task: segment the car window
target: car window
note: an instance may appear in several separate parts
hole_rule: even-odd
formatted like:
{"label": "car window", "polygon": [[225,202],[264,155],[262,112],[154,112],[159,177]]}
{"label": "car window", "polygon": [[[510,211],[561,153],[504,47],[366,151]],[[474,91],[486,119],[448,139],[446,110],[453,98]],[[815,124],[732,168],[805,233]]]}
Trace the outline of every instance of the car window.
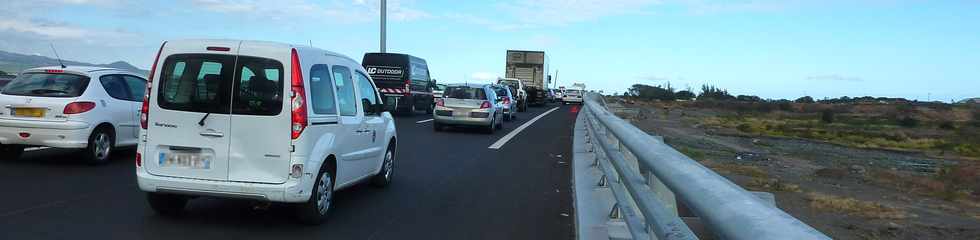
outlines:
{"label": "car window", "polygon": [[[372,83],[370,79],[361,72],[356,72],[355,76],[357,77],[358,91],[361,97],[361,101],[362,111],[366,113],[372,112],[367,109],[373,105],[379,103],[379,100],[375,88]],[[375,115],[381,113],[374,113]]]}
{"label": "car window", "polygon": [[270,59],[254,57],[240,56],[237,61],[238,63],[238,81],[236,81],[234,100],[232,108],[232,114],[257,115],[265,115],[270,116],[277,115],[281,112],[283,103],[283,81],[282,64],[278,61]]}
{"label": "car window", "polygon": [[129,100],[134,101],[142,101],[146,88],[146,81],[142,78],[134,76],[126,75],[122,75],[123,79],[128,87],[130,98]]}
{"label": "car window", "polygon": [[121,75],[105,75],[100,77],[100,82],[106,92],[113,98],[120,100],[125,100],[129,101],[131,98],[129,88]]}
{"label": "car window", "polygon": [[86,89],[90,79],[89,77],[72,74],[50,73],[25,73],[20,75],[11,82],[3,89],[2,93],[8,95],[32,96],[55,97],[77,97],[82,95]]}
{"label": "car window", "polygon": [[356,97],[352,77],[349,68],[342,66],[334,65],[332,70],[334,82],[337,90],[340,116],[356,116]]}
{"label": "car window", "polygon": [[235,56],[215,54],[176,54],[165,59],[160,80],[157,101],[161,108],[173,110],[214,113],[230,113],[230,92],[235,60]]}
{"label": "car window", "polygon": [[493,87],[492,89],[494,90],[496,95],[499,96],[507,96],[507,89],[503,87]]}
{"label": "car window", "polygon": [[331,73],[327,65],[321,64],[316,64],[311,67],[310,72],[310,77],[311,107],[315,114],[337,114],[337,109],[335,100],[333,82],[331,78]]}
{"label": "car window", "polygon": [[485,100],[487,99],[486,92],[481,88],[474,88],[466,86],[449,86],[446,90],[444,95],[448,98],[461,99],[470,99]]}

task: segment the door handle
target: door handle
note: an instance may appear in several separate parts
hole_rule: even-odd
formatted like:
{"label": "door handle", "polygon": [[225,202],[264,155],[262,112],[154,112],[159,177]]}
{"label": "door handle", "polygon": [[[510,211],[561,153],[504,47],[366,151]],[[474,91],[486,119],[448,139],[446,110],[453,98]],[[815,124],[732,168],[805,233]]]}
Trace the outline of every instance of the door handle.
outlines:
{"label": "door handle", "polygon": [[372,131],[366,129],[362,129],[360,130],[356,130],[356,133],[367,133]]}
{"label": "door handle", "polygon": [[219,132],[201,132],[200,134],[201,136],[210,137],[214,137],[218,138],[223,137],[223,133]]}

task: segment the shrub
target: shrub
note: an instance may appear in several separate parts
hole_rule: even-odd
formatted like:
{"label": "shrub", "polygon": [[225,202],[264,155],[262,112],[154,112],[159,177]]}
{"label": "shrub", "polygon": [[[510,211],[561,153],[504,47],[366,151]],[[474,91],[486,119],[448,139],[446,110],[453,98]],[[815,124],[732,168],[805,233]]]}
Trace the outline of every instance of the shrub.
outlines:
{"label": "shrub", "polygon": [[910,216],[908,213],[901,209],[873,202],[858,200],[853,198],[836,196],[832,195],[812,192],[807,194],[805,198],[809,201],[811,206],[815,209],[842,213],[851,214],[868,218],[881,219],[904,219]]}
{"label": "shrub", "polygon": [[953,122],[951,121],[943,121],[938,125],[939,129],[948,130],[955,130],[955,126]]}
{"label": "shrub", "polygon": [[742,123],[737,126],[736,129],[742,132],[749,133],[751,133],[753,129],[752,126],[746,123]]}
{"label": "shrub", "polygon": [[916,127],[919,125],[919,121],[916,119],[910,116],[904,116],[898,120],[898,124],[903,127],[912,128]]}
{"label": "shrub", "polygon": [[821,118],[822,122],[827,123],[833,123],[834,121],[834,111],[831,109],[823,109],[825,110],[821,111]]}
{"label": "shrub", "polygon": [[778,104],[778,108],[783,111],[791,111],[793,108],[791,102],[787,101],[780,101]]}
{"label": "shrub", "polygon": [[797,103],[813,103],[815,102],[813,98],[809,96],[806,96],[799,98],[794,101]]}

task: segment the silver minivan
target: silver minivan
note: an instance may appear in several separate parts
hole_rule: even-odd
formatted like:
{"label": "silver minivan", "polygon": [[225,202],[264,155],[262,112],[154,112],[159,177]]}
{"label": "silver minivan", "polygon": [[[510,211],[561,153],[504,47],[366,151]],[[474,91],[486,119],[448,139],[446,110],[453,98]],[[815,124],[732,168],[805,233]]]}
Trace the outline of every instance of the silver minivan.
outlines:
{"label": "silver minivan", "polygon": [[504,117],[501,104],[496,104],[497,96],[490,84],[453,84],[446,87],[443,98],[437,99],[435,111],[433,113],[434,131],[440,131],[446,126],[474,126],[483,128],[486,133],[492,133],[497,129],[502,129]]}

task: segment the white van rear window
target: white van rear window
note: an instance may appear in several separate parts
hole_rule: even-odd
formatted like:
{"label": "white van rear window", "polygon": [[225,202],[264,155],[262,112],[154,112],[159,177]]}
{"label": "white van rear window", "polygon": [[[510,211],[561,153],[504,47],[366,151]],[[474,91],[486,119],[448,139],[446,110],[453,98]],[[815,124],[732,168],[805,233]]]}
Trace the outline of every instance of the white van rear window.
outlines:
{"label": "white van rear window", "polygon": [[230,113],[248,115],[277,115],[281,112],[283,103],[283,77],[282,64],[275,60],[253,57],[238,57],[236,67],[236,57],[231,55],[209,54],[177,54],[169,57],[165,60],[159,84],[158,103],[161,108],[173,110],[212,113]]}

